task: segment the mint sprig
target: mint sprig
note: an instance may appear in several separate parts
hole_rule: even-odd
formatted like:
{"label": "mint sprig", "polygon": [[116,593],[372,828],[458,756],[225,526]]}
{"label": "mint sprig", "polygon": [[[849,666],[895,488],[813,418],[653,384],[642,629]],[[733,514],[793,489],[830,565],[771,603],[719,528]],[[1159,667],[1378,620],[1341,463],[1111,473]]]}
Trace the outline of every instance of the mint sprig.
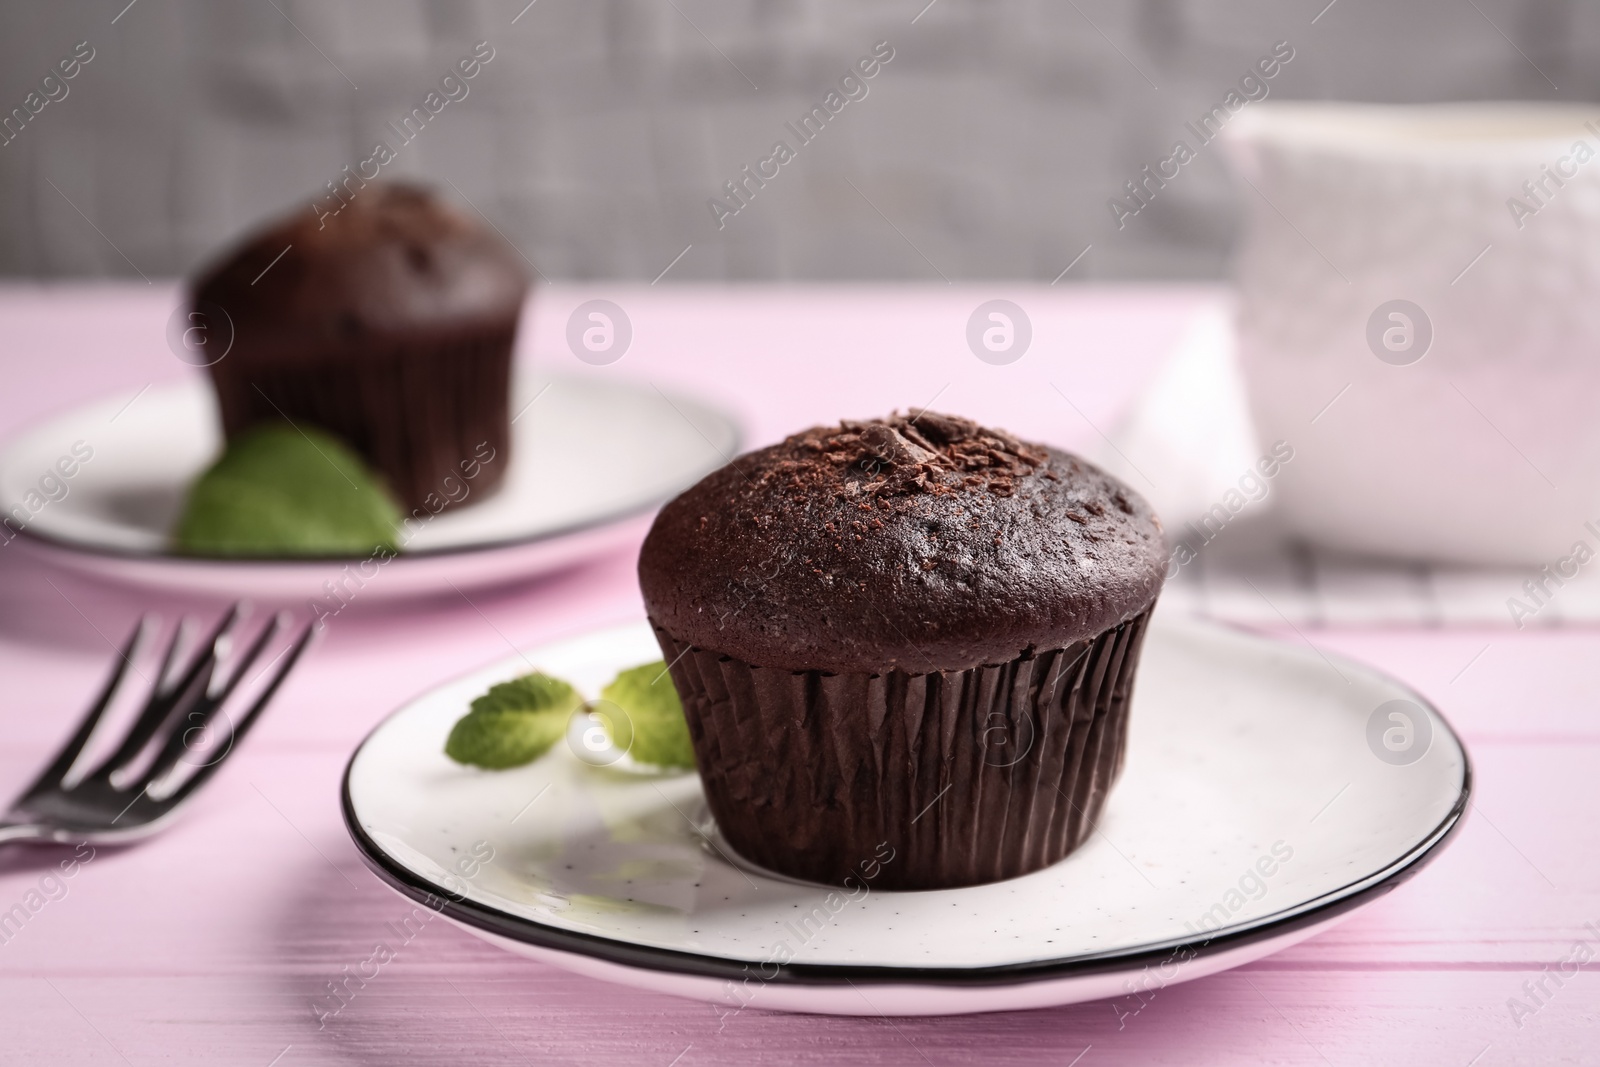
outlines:
{"label": "mint sprig", "polygon": [[[524,765],[541,757],[566,735],[573,712],[585,703],[579,693],[569,683],[537,671],[494,686],[473,701],[469,713],[456,722],[446,741],[445,754],[456,762],[488,769],[504,769]],[[601,692],[601,700],[591,706],[612,745],[630,755],[635,762],[676,769],[695,769],[694,753],[682,706],[663,660],[621,671]]]}
{"label": "mint sprig", "polygon": [[445,754],[456,762],[491,769],[504,769],[529,763],[545,754],[565,734],[571,714],[583,701],[571,684],[537,671],[491,687],[488,692],[472,701],[470,712],[455,724],[445,744]]}
{"label": "mint sprig", "polygon": [[[659,660],[620,672],[601,692],[602,698],[618,706],[628,718],[631,729],[630,757],[637,762],[692,771],[696,767],[691,740],[680,700],[664,661]],[[603,722],[614,743],[619,743],[617,732],[623,724],[615,726],[603,718]]]}

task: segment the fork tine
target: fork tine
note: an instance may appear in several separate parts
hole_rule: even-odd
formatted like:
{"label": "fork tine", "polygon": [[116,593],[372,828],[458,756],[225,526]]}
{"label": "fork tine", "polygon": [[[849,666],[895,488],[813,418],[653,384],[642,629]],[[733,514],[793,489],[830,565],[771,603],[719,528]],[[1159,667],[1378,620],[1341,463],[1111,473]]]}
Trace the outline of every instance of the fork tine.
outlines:
{"label": "fork tine", "polygon": [[172,686],[168,693],[180,693],[192,684],[203,669],[213,669],[218,652],[218,642],[236,626],[249,611],[244,601],[236,601],[203,641],[196,646],[195,656],[190,662],[181,679]]}
{"label": "fork tine", "polygon": [[290,619],[287,613],[280,613],[262,629],[253,643],[231,668],[231,673],[219,691],[213,692],[209,689],[199,694],[183,714],[172,724],[161,750],[143,777],[148,784],[158,782],[179,762],[188,746],[186,739],[192,731],[205,729],[270,642],[288,628]]}
{"label": "fork tine", "polygon": [[142,653],[145,645],[158,622],[152,615],[141,616],[122,648],[106,683],[95,702],[80,722],[75,732],[46,767],[22,795],[26,797],[43,788],[55,785],[62,780],[77,760],[121,685],[134,659]]}
{"label": "fork tine", "polygon": [[[197,647],[192,660],[180,680],[169,689],[162,689],[159,679],[144,708],[117,749],[94,769],[88,777],[94,779],[109,779],[112,774],[136,757],[176,707],[194,700],[197,683],[202,693],[215,668],[219,640],[242,616],[242,605],[236,602],[204,641]],[[175,633],[164,658],[164,666],[173,662],[176,647],[181,635],[181,625]]]}
{"label": "fork tine", "polygon": [[161,658],[161,662],[154,679],[152,691],[156,693],[165,693],[173,672],[174,664],[185,636],[191,628],[192,619],[185,617],[180,617],[177,622],[171,639],[168,643]]}
{"label": "fork tine", "polygon": [[253,725],[301,656],[323,629],[314,620],[304,627],[276,669],[276,673],[234,728],[229,746],[222,757],[201,767],[168,796],[162,798],[163,803],[170,807],[182,802],[185,798],[207,780],[236,749],[238,743]]}

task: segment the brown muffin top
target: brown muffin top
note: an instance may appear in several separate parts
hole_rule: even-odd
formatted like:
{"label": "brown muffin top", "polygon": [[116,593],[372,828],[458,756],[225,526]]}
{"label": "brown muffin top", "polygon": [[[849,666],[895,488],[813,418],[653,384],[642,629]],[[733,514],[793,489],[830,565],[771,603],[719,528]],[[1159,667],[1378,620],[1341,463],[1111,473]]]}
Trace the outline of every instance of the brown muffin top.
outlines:
{"label": "brown muffin top", "polygon": [[214,304],[226,309],[246,350],[258,341],[351,341],[398,332],[445,331],[482,326],[502,327],[517,316],[529,283],[518,255],[494,231],[446,204],[421,187],[373,181],[357,191],[336,215],[304,210],[275,221],[252,234],[200,274],[192,288],[193,305]]}
{"label": "brown muffin top", "polygon": [[1145,610],[1157,596],[1165,567],[1161,525],[1142,498],[1112,476],[1064,451],[1027,443],[960,418],[928,412],[811,429],[734,460],[665,505],[644,542],[639,565],[642,592],[651,619],[681,640],[761,666],[806,670],[926,673],[1010,661],[1028,650],[1058,648],[1104,631]]}

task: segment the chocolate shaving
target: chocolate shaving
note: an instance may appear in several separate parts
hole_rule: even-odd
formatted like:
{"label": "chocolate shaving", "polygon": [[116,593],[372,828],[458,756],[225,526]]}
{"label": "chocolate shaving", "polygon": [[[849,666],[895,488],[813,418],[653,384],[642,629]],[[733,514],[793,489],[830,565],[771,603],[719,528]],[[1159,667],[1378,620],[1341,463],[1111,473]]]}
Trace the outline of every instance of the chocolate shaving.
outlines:
{"label": "chocolate shaving", "polygon": [[884,419],[861,421],[845,420],[835,427],[817,427],[786,439],[779,451],[788,453],[761,476],[763,482],[774,480],[798,492],[829,490],[846,499],[861,494],[878,499],[925,494],[942,495],[962,490],[986,490],[996,496],[1014,495],[1018,479],[1040,468],[1048,458],[1046,450],[1023,443],[1004,431],[987,429],[963,418],[924,411],[913,417],[898,413]]}

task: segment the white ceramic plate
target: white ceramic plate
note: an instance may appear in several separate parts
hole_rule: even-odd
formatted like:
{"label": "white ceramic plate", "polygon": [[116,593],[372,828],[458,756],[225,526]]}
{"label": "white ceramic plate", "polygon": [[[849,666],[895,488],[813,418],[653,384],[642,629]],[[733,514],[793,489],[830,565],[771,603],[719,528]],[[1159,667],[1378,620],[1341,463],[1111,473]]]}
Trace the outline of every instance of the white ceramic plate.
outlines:
{"label": "white ceramic plate", "polygon": [[[650,510],[725,462],[738,449],[739,433],[731,418],[695,400],[593,378],[520,380],[513,394],[513,446],[505,481],[491,498],[426,520],[407,544],[406,550],[360,590],[366,598],[405,596],[544,573],[636,537]],[[210,561],[168,555],[166,542],[188,484],[221,450],[220,426],[210,388],[200,379],[90,404],[30,429],[0,450],[0,509],[24,506],[22,529],[31,546],[66,567],[105,578],[177,590],[272,599],[322,595],[324,581],[337,580],[354,560]],[[78,442],[92,456],[77,464],[72,449]]]}
{"label": "white ceramic plate", "polygon": [[[644,776],[588,766],[562,745],[529,766],[496,773],[456,766],[442,754],[443,739],[474,695],[535,665],[594,694],[617,669],[660,657],[649,630],[640,623],[539,648],[438,688],[395,712],[356,751],[347,770],[343,801],[347,826],[373,869],[391,886],[495,944],[573,971],[727,1006],[845,1014],[949,1014],[1026,1008],[1127,995],[1234,967],[1311,936],[1414,874],[1458,826],[1471,788],[1467,755],[1449,726],[1414,693],[1364,668],[1223,628],[1157,616],[1140,667],[1127,763],[1096,834],[1065,862],[1024,877],[983,886],[926,892],[834,891],[762,873],[734,859],[709,825],[697,775]],[[1393,699],[1411,702],[1414,749],[1397,753],[1369,745],[1375,711]]]}

